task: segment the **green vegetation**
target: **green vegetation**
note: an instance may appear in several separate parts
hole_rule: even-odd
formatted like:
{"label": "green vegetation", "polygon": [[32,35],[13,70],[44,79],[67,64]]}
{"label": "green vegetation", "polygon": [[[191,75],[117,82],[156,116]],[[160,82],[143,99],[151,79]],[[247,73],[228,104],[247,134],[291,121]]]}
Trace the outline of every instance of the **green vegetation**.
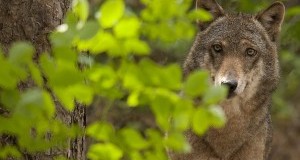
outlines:
{"label": "green vegetation", "polygon": [[[89,13],[88,2],[84,0],[73,1],[73,10],[67,16],[65,22],[54,32],[50,36],[52,47],[51,52],[42,54],[38,60],[38,64],[32,61],[34,50],[31,45],[23,42],[16,43],[11,49],[8,57],[2,56],[0,60],[5,67],[1,68],[0,74],[1,96],[1,103],[10,115],[0,118],[0,133],[12,135],[16,137],[19,150],[10,145],[0,149],[0,157],[4,158],[9,155],[20,157],[19,151],[27,151],[33,153],[46,150],[52,147],[67,147],[65,143],[69,138],[86,132],[95,142],[89,147],[87,155],[89,159],[117,160],[122,158],[133,159],[167,159],[165,147],[179,151],[187,152],[189,147],[182,133],[191,127],[197,134],[202,134],[211,126],[219,127],[224,124],[225,118],[221,109],[214,105],[224,98],[226,92],[225,88],[215,88],[206,83],[208,76],[203,70],[193,74],[184,82],[179,64],[158,65],[147,57],[151,53],[150,41],[158,41],[162,43],[172,43],[179,39],[188,40],[192,39],[196,31],[193,23],[194,19],[210,20],[211,16],[203,11],[189,10],[191,4],[189,0],[175,2],[166,0],[141,1],[146,7],[139,12],[134,12],[127,7],[122,0],[115,0],[105,1],[94,15],[95,18],[88,18]],[[55,111],[54,99],[60,102],[65,109],[72,111],[76,102],[90,106],[97,97],[101,97],[112,104],[114,102],[124,102],[128,108],[144,106],[149,107],[153,113],[158,127],[147,129],[141,132],[132,126],[128,125],[122,128],[116,128],[105,119],[101,118],[87,127],[86,131],[81,128],[64,124],[58,119],[54,119]],[[18,84],[30,80],[35,86],[19,91]],[[203,97],[203,101],[199,104],[194,104],[193,99],[196,97]],[[101,62],[95,59],[100,55],[105,55]],[[186,92],[184,96],[178,93],[182,91]],[[169,137],[164,136],[168,132]]]}
{"label": "green vegetation", "polygon": [[[14,43],[7,57],[0,53],[0,62],[2,66],[0,70],[0,104],[8,114],[0,115],[0,134],[7,134],[15,136],[18,147],[12,146],[0,146],[0,159],[5,159],[9,156],[21,157],[21,152],[25,151],[31,153],[46,151],[53,147],[66,148],[68,140],[84,133],[93,139],[93,143],[89,146],[87,155],[88,159],[114,160],[124,159],[141,160],[167,159],[166,147],[179,152],[188,152],[190,148],[183,135],[184,131],[191,129],[201,136],[210,127],[222,127],[226,121],[222,111],[216,104],[226,96],[226,89],[211,86],[208,82],[208,74],[203,71],[195,72],[184,80],[179,63],[162,65],[155,62],[149,58],[154,48],[158,47],[163,50],[169,47],[180,50],[181,45],[173,47],[179,43],[190,44],[196,32],[195,20],[209,21],[212,16],[201,10],[196,11],[192,9],[194,5],[191,0],[174,1],[170,0],[140,0],[144,8],[134,9],[126,5],[123,0],[106,0],[93,12],[89,7],[89,3],[85,0],[74,0],[72,11],[68,13],[64,23],[60,26],[50,36],[52,50],[39,56],[37,62],[33,61],[34,49],[30,44],[23,42]],[[100,98],[106,101],[104,108],[109,109],[117,102],[122,104],[129,109],[133,107],[148,107],[155,117],[156,127],[148,128],[142,131],[129,124],[121,128],[117,128],[104,116],[87,126],[86,130],[75,125],[64,124],[60,119],[56,118],[56,105],[61,104],[67,111],[73,111],[77,102],[88,106]],[[291,44],[300,43],[300,32],[299,7],[288,9],[286,19],[287,23],[283,28],[282,42],[283,50],[280,55],[283,65],[283,82],[274,97],[275,115],[290,114],[286,112],[289,101],[288,97],[298,91],[300,74],[300,59],[295,54],[300,48]],[[250,6],[258,6],[258,10],[268,2],[263,0],[261,5],[251,5],[252,1],[239,2],[242,10],[253,10]],[[33,87],[21,88],[20,84],[30,82]],[[194,102],[195,97],[202,101]],[[186,55],[187,49],[180,56]],[[227,3],[228,7],[235,3]],[[290,83],[289,88],[284,85]]]}

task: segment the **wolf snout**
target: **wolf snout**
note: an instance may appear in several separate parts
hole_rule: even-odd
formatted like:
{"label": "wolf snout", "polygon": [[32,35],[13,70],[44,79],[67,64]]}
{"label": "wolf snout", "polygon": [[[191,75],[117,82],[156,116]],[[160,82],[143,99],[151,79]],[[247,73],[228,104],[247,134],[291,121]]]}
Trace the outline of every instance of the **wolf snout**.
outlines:
{"label": "wolf snout", "polygon": [[235,80],[227,80],[229,81],[225,81],[221,82],[221,85],[228,87],[229,91],[229,96],[233,94],[236,89],[238,85],[238,82]]}

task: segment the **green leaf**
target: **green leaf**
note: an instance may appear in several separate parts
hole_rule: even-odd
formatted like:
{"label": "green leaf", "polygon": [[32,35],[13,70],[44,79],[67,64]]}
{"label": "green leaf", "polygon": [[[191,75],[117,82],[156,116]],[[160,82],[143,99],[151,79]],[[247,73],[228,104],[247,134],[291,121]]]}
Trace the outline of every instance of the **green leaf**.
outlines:
{"label": "green leaf", "polygon": [[112,52],[115,48],[120,48],[116,39],[111,33],[103,31],[98,31],[98,32],[95,36],[90,39],[86,40],[81,40],[77,42],[77,46],[79,50],[85,51],[89,50],[93,54],[97,54],[105,52],[108,52],[113,55]]}
{"label": "green leaf", "polygon": [[193,113],[193,102],[192,100],[188,100],[184,99],[185,100],[181,100],[176,103],[172,121],[175,129],[180,131],[184,131],[190,127],[190,123],[191,119],[190,117]]}
{"label": "green leaf", "polygon": [[184,93],[192,97],[199,96],[203,95],[208,88],[209,86],[209,80],[208,82],[209,74],[206,72],[202,71],[198,71],[196,72],[192,72],[194,73],[190,74],[186,82],[185,82],[183,90],[184,90]]}
{"label": "green leaf", "polygon": [[20,94],[18,90],[3,90],[0,92],[0,96],[1,104],[2,104],[6,107],[5,108],[11,109],[15,109],[15,107],[17,104],[20,98]]}
{"label": "green leaf", "polygon": [[77,53],[71,48],[67,46],[56,46],[52,48],[55,59],[57,59],[73,63],[75,64],[77,61]]}
{"label": "green leaf", "polygon": [[56,87],[58,88],[53,88],[53,90],[59,100],[62,104],[67,110],[72,111],[74,109],[75,105],[75,99],[73,94],[68,90],[64,88],[60,88]]}
{"label": "green leaf", "polygon": [[[13,68],[17,68],[10,63],[9,64],[6,60],[5,61],[1,55],[0,56],[0,64],[3,66],[0,69],[0,86],[3,88],[9,89],[13,89],[16,88],[17,84],[19,81],[18,73],[19,72],[15,72],[15,74],[12,70]],[[19,73],[21,73],[22,69],[21,71],[20,70]],[[17,69],[19,69],[18,67]]]}
{"label": "green leaf", "polygon": [[201,136],[202,135],[212,126],[213,127],[219,128],[225,125],[226,119],[225,115],[222,109],[218,106],[211,106],[207,108],[205,107],[203,107],[197,108],[196,111],[193,116],[192,128],[194,132]]}
{"label": "green leaf", "polygon": [[16,113],[20,114],[21,115],[27,115],[31,114],[32,117],[32,114],[36,113],[40,115],[42,113],[43,115],[47,115],[47,118],[52,118],[53,114],[54,116],[55,109],[53,101],[50,95],[46,92],[39,89],[32,89],[27,91],[21,95],[21,98],[17,106]]}
{"label": "green leaf", "polygon": [[2,148],[1,146],[0,151],[0,157],[1,159],[5,159],[9,156],[13,156],[15,158],[21,158],[21,154],[16,147],[10,146],[6,146]]}
{"label": "green leaf", "polygon": [[137,91],[133,91],[129,96],[127,100],[127,104],[130,106],[134,107],[138,105],[139,103],[139,97],[140,93]]}
{"label": "green leaf", "polygon": [[138,131],[135,130],[130,128],[125,128],[120,131],[121,136],[124,141],[130,148],[138,150],[145,149],[149,146],[149,145],[148,141],[145,140]]}
{"label": "green leaf", "polygon": [[193,131],[199,135],[203,135],[208,129],[210,125],[210,119],[208,111],[204,108],[201,107],[201,108],[196,109],[195,114],[194,112],[192,123],[192,127]]}
{"label": "green leaf", "polygon": [[36,84],[40,87],[42,87],[43,83],[43,79],[40,71],[37,65],[33,63],[32,63],[30,64],[29,65],[30,72],[31,74],[31,78],[35,81],[35,85]]}
{"label": "green leaf", "polygon": [[97,143],[99,144],[95,144],[91,145],[87,154],[88,158],[94,160],[118,160],[122,158],[123,154],[122,150],[121,150],[116,146],[115,145],[110,143],[103,144]]}
{"label": "green leaf", "polygon": [[211,105],[216,104],[220,102],[225,98],[226,98],[227,94],[227,90],[228,90],[226,87],[222,86],[212,86],[214,87],[210,87],[206,92],[203,98],[203,103],[208,106],[209,105]]}
{"label": "green leaf", "polygon": [[224,112],[220,106],[210,106],[208,109],[209,112],[211,116],[210,121],[211,121],[211,125],[214,127],[215,127],[219,128],[224,126],[226,121],[226,117]]}
{"label": "green leaf", "polygon": [[169,133],[166,138],[165,141],[165,143],[169,148],[174,150],[177,151],[185,152],[186,153],[191,151],[191,148],[189,144],[182,133],[174,132],[173,133]]}
{"label": "green leaf", "polygon": [[125,38],[134,37],[138,36],[138,32],[140,28],[141,24],[141,23],[138,18],[134,17],[129,17],[131,18],[125,18],[121,19],[119,23],[114,27],[114,32],[117,38]]}
{"label": "green leaf", "polygon": [[141,40],[134,38],[133,39],[129,39],[125,40],[123,44],[124,46],[123,52],[127,54],[125,55],[132,53],[132,54],[141,55],[148,55],[151,49],[150,49],[149,45],[145,42]]}
{"label": "green leaf", "polygon": [[73,14],[74,12],[76,16],[80,18],[79,19],[83,22],[85,22],[87,20],[89,13],[89,2],[88,4],[87,0],[73,0],[73,5],[72,3],[73,9],[72,7]]}
{"label": "green leaf", "polygon": [[100,9],[100,14],[99,19],[100,23],[103,28],[109,28],[115,25],[123,15],[124,14],[125,6],[123,0],[106,0],[102,5]]}
{"label": "green leaf", "polygon": [[198,10],[194,10],[189,13],[188,16],[191,20],[196,20],[204,22],[209,21],[211,21],[213,18],[211,14],[207,11],[203,9],[196,9]]}
{"label": "green leaf", "polygon": [[94,94],[93,89],[88,86],[81,84],[75,84],[70,86],[64,87],[54,87],[53,89],[58,98],[64,106],[67,109],[71,111],[74,109],[75,101],[75,99],[81,103],[84,104],[88,105],[92,102]]}
{"label": "green leaf", "polygon": [[102,141],[106,141],[106,142],[110,140],[110,139],[114,134],[115,131],[114,130],[113,126],[110,124],[105,122],[102,122],[98,123],[90,124],[87,129],[87,135],[91,136],[92,137],[97,140]]}
{"label": "green leaf", "polygon": [[84,39],[89,39],[96,35],[99,29],[99,25],[98,22],[94,21],[88,21],[83,27],[83,28],[79,30],[79,35],[80,39],[86,40]]}
{"label": "green leaf", "polygon": [[159,126],[161,128],[166,131],[168,130],[170,123],[169,125],[169,120],[171,116],[172,106],[172,101],[166,97],[165,96],[161,96],[157,95],[153,101],[151,105],[152,112],[153,112],[155,116],[156,122]]}
{"label": "green leaf", "polygon": [[9,53],[9,62],[13,64],[18,65],[23,64],[23,65],[28,63],[32,61],[34,49],[33,46],[28,43],[24,42],[17,42],[12,45],[12,46]]}

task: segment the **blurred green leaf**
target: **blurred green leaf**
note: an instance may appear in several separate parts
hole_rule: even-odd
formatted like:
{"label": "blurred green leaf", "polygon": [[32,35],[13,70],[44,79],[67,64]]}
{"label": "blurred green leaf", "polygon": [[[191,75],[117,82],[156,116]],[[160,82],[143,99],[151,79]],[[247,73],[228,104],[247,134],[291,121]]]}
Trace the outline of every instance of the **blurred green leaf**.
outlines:
{"label": "blurred green leaf", "polygon": [[203,21],[201,22],[211,21],[213,18],[211,14],[207,11],[203,9],[196,9],[198,10],[194,10],[190,12],[189,13],[188,17],[192,20]]}
{"label": "blurred green leaf", "polygon": [[33,58],[33,54],[34,50],[33,46],[28,43],[24,42],[17,42],[12,45],[12,46],[9,53],[9,62],[16,65],[23,65],[28,63],[31,62],[32,58]]}
{"label": "blurred green leaf", "polygon": [[122,137],[122,138],[125,142],[130,148],[138,150],[145,149],[149,146],[149,144],[141,135],[138,131],[131,128],[125,128],[121,130],[120,133]]}
{"label": "blurred green leaf", "polygon": [[170,133],[165,140],[165,144],[170,148],[176,151],[182,151],[186,153],[190,152],[191,151],[191,147],[185,138],[184,135],[183,135],[179,133]]}
{"label": "blurred green leaf", "polygon": [[113,126],[110,124],[105,122],[101,122],[99,123],[94,123],[89,125],[87,129],[87,135],[91,136],[92,137],[97,140],[102,141],[106,141],[106,142],[110,140],[110,139],[114,134],[115,131],[114,130]]}
{"label": "blurred green leaf", "polygon": [[198,71],[196,72],[192,72],[194,73],[190,74],[185,83],[184,86],[183,91],[184,89],[184,94],[186,94],[192,97],[199,96],[203,95],[205,92],[209,87],[209,80],[208,82],[209,74],[206,72],[202,71]]}
{"label": "blurred green leaf", "polygon": [[206,105],[211,105],[219,103],[222,100],[226,98],[228,90],[226,87],[222,86],[212,86],[214,87],[210,87],[206,92],[206,93],[203,98],[203,103]]}
{"label": "blurred green leaf", "polygon": [[16,147],[12,146],[6,146],[2,148],[1,146],[0,151],[0,158],[2,159],[6,159],[6,157],[11,156],[15,157],[16,158],[21,158],[21,154]]}
{"label": "blurred green leaf", "polygon": [[216,106],[211,106],[207,108],[202,107],[198,108],[197,108],[193,116],[192,128],[194,132],[198,134],[198,135],[202,135],[212,126],[217,128],[221,127],[225,124],[226,120],[225,115],[223,111],[220,107]]}
{"label": "blurred green leaf", "polygon": [[128,39],[124,41],[124,51],[123,49],[124,53],[130,54],[128,53],[130,53],[138,55],[148,55],[150,51],[150,48],[147,43],[138,39],[132,38],[134,39]]}
{"label": "blurred green leaf", "polygon": [[117,38],[123,38],[134,37],[138,36],[138,32],[140,28],[141,25],[139,19],[135,17],[128,17],[130,18],[125,18],[121,19],[119,23],[114,27],[114,32]]}
{"label": "blurred green leaf", "polygon": [[125,6],[123,0],[106,0],[102,5],[100,9],[99,22],[100,20],[101,27],[105,28],[109,28],[115,25],[120,19],[123,15],[124,14]]}
{"label": "blurred green leaf", "polygon": [[80,18],[79,19],[83,22],[85,22],[87,20],[89,13],[89,4],[87,0],[73,0],[72,8],[73,14],[74,12],[76,16]]}
{"label": "blurred green leaf", "polygon": [[202,107],[197,109],[196,110],[193,116],[192,124],[192,128],[194,132],[200,135],[203,135],[204,134],[207,129],[208,131],[209,125],[209,120],[210,122],[208,111],[203,108]]}
{"label": "blurred green leaf", "polygon": [[80,39],[85,40],[85,39],[89,39],[96,35],[99,29],[99,25],[98,22],[97,22],[93,20],[94,21],[87,21],[87,22],[79,31],[79,35]]}
{"label": "blurred green leaf", "polygon": [[87,157],[92,160],[119,160],[123,156],[123,152],[118,147],[113,144],[109,143],[103,144],[97,143],[99,144],[95,144],[91,145],[87,154]]}

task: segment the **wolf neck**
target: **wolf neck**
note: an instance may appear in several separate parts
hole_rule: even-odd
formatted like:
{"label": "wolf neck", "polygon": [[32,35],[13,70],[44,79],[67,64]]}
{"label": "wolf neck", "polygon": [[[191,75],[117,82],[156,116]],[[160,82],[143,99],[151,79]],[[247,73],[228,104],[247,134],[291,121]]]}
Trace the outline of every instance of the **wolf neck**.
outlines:
{"label": "wolf neck", "polygon": [[219,157],[228,158],[244,145],[247,141],[251,141],[251,138],[255,136],[260,130],[259,126],[262,126],[269,114],[270,97],[269,97],[262,93],[258,93],[254,96],[248,100],[238,97],[228,100],[224,101],[221,105],[223,108],[228,119],[228,120],[224,128],[220,129],[210,129],[207,134],[203,138],[203,140]]}

